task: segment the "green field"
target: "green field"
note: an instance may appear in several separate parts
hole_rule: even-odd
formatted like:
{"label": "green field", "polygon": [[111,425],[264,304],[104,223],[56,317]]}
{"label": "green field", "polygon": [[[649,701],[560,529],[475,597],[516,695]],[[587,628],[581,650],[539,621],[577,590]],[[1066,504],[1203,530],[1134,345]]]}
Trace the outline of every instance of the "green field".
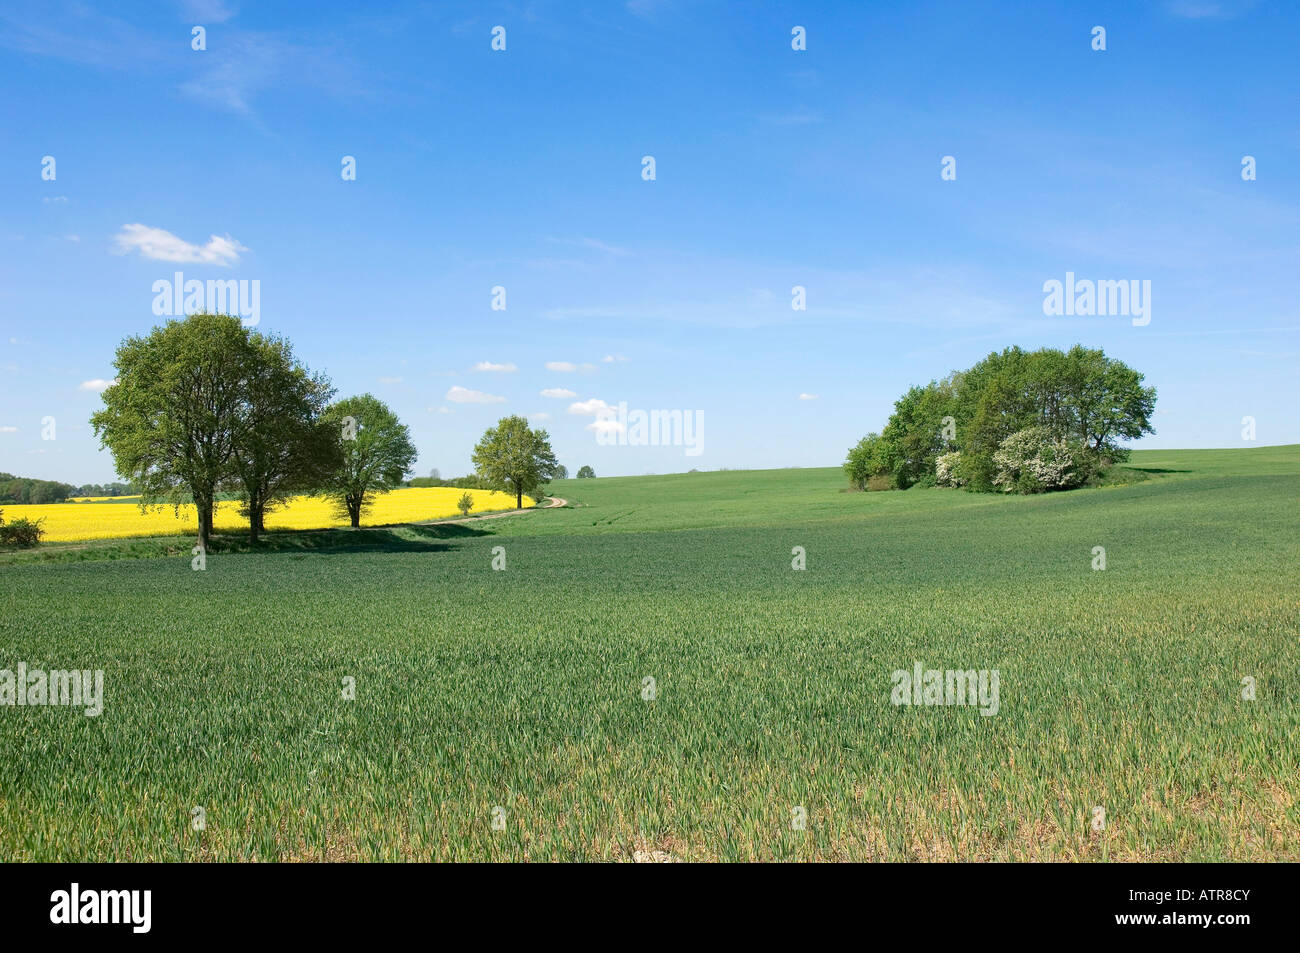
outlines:
{"label": "green field", "polygon": [[[1300,859],[1300,446],[1242,450],[1135,452],[1130,483],[1042,496],[1008,497],[939,490],[851,494],[839,469],[718,472],[556,483],[570,507],[469,524],[273,535],[255,552],[233,541],[193,572],[186,541],[139,541],[0,556],[0,667],[104,669],[105,711],[95,719],[69,708],[0,708],[0,860],[631,859],[641,851],[687,860],[1217,860]],[[990,718],[971,707],[893,706],[890,673],[918,661],[935,668],[999,670],[1000,709]],[[806,548],[807,570],[791,570],[792,547]],[[490,568],[494,546],[505,546],[506,571]],[[1105,546],[1107,569],[1093,571],[1093,546]],[[806,830],[791,829],[792,808],[806,809]],[[342,698],[343,678],[356,678],[356,700]],[[1244,676],[1256,679],[1256,699],[1242,699]],[[190,824],[194,806],[206,810],[205,831]],[[644,678],[655,678],[657,698],[642,700]],[[1093,830],[1094,807],[1105,808],[1105,828]]]}

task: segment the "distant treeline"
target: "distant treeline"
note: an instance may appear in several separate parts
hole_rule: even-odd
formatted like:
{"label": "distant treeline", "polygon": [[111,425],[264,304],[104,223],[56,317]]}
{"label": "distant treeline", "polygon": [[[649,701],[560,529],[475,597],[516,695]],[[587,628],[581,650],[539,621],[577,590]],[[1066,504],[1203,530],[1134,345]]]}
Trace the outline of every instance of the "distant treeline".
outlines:
{"label": "distant treeline", "polygon": [[6,473],[0,473],[0,504],[43,504],[63,502],[70,497],[95,496],[113,496],[132,495],[134,491],[128,484],[112,483],[104,485],[90,484],[77,487],[61,482],[20,477]]}
{"label": "distant treeline", "polygon": [[405,485],[411,487],[451,487],[465,489],[493,489],[481,477],[475,474],[449,479],[445,479],[435,476],[411,478]]}

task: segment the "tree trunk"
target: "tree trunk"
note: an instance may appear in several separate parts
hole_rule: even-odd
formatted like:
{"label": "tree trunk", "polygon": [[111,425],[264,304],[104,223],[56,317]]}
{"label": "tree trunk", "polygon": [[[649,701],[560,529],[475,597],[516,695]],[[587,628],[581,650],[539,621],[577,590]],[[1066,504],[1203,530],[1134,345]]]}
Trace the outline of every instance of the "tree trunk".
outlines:
{"label": "tree trunk", "polygon": [[249,505],[250,535],[250,543],[257,543],[259,538],[259,533],[263,530],[262,521],[262,505],[250,500]]}
{"label": "tree trunk", "polygon": [[347,506],[351,522],[352,528],[359,528],[362,500],[349,498],[347,501]]}
{"label": "tree trunk", "polygon": [[517,509],[522,509],[522,490],[517,487]]}
{"label": "tree trunk", "polygon": [[213,501],[197,498],[195,500],[198,513],[198,527],[199,533],[198,544],[206,552],[210,542],[213,520]]}

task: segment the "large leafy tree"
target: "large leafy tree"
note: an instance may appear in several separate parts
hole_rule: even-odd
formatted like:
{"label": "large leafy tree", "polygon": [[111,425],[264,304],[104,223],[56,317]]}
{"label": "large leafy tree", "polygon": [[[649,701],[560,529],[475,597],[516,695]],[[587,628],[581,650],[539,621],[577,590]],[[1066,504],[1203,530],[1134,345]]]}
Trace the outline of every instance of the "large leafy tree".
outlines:
{"label": "large leafy tree", "polygon": [[325,414],[325,419],[340,454],[340,463],[326,483],[327,490],[336,498],[349,517],[354,528],[359,526],[361,517],[377,493],[387,492],[398,487],[411,471],[418,454],[411,441],[408,427],[400,422],[396,414],[381,401],[369,394],[343,399],[332,405]]}
{"label": "large leafy tree", "polygon": [[[1100,351],[1076,345],[1067,352],[1047,348],[1029,353],[1015,346],[993,353],[969,369],[923,387],[914,387],[901,397],[880,436],[870,435],[851,451],[846,466],[850,479],[860,486],[865,478],[889,472],[898,488],[933,482],[938,455],[958,450],[956,481],[973,489],[992,490],[999,469],[994,458],[1005,440],[1028,429],[1041,429],[1051,443],[1086,449],[1086,468],[1093,473],[1109,461],[1126,459],[1128,451],[1117,442],[1153,432],[1150,421],[1156,398],[1155,388],[1144,387],[1142,375]],[[943,436],[943,418],[952,417],[951,437]]]}
{"label": "large leafy tree", "polygon": [[500,419],[496,427],[488,429],[475,448],[472,459],[477,471],[494,488],[515,493],[518,507],[522,507],[522,496],[553,479],[558,464],[546,430],[531,430],[525,417],[511,416]]}
{"label": "large leafy tree", "polygon": [[295,360],[288,341],[254,334],[250,337],[256,356],[246,380],[245,412],[239,440],[234,441],[231,484],[241,495],[253,542],[264,529],[264,515],[292,495],[320,490],[343,463],[337,431],[322,417],[334,392],[326,377],[312,374]]}
{"label": "large leafy tree", "polygon": [[141,491],[143,504],[163,502],[183,503],[186,492],[198,509],[198,544],[207,547],[212,531],[214,505],[219,484],[231,475],[231,462],[245,422],[247,376],[255,362],[255,350],[248,331],[235,316],[201,313],[157,327],[148,336],[127,338],[118,348],[115,360],[116,382],[103,392],[104,407],[90,418],[96,434],[113,455],[117,472]]}

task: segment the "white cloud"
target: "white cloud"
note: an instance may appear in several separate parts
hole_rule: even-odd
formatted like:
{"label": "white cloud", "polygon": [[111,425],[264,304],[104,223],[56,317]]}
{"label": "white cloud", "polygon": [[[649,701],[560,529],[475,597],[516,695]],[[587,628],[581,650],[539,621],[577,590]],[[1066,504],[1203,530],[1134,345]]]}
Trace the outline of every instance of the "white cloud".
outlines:
{"label": "white cloud", "polygon": [[82,391],[101,392],[117,383],[116,379],[111,380],[97,379],[93,379],[82,382],[77,389]]}
{"label": "white cloud", "polygon": [[549,420],[551,415],[546,412],[538,412],[529,415],[529,419],[542,421]]}
{"label": "white cloud", "polygon": [[503,363],[499,364],[486,361],[480,361],[474,367],[474,371],[485,372],[501,372],[508,373],[517,371],[517,366],[512,363]]}
{"label": "white cloud", "polygon": [[228,266],[238,262],[240,254],[250,250],[228,234],[224,237],[211,235],[207,244],[201,247],[188,242],[165,230],[137,223],[124,225],[114,239],[116,252],[122,254],[138,251],[143,257],[154,260],[183,263],[195,263]]}
{"label": "white cloud", "polygon": [[568,414],[591,415],[598,415],[602,413],[617,413],[616,408],[612,407],[602,400],[597,398],[593,398],[586,401],[572,403],[568,409]]}
{"label": "white cloud", "polygon": [[545,363],[546,369],[555,372],[563,372],[588,371],[595,370],[595,365],[590,363],[584,363],[580,365],[565,361],[553,361]]}
{"label": "white cloud", "polygon": [[587,425],[585,429],[594,431],[598,433],[616,433],[621,432],[625,429],[623,424],[617,420],[609,419],[598,419]]}
{"label": "white cloud", "polygon": [[547,388],[540,392],[541,396],[549,398],[566,399],[577,397],[577,392],[563,388]]}
{"label": "white cloud", "polygon": [[505,402],[505,397],[465,388],[458,385],[453,385],[446,394],[445,399],[457,403],[498,403]]}
{"label": "white cloud", "polygon": [[819,399],[819,395],[806,393],[800,393],[797,398],[802,401],[815,400]]}
{"label": "white cloud", "polygon": [[42,197],[42,202],[46,204],[66,204],[69,200],[67,196],[59,195],[60,196],[46,197]]}
{"label": "white cloud", "polygon": [[19,432],[19,428],[15,426],[4,425],[6,426],[0,426],[0,433],[15,433]]}
{"label": "white cloud", "polygon": [[623,363],[628,361],[629,359],[622,355],[607,355],[602,359],[602,363]]}

